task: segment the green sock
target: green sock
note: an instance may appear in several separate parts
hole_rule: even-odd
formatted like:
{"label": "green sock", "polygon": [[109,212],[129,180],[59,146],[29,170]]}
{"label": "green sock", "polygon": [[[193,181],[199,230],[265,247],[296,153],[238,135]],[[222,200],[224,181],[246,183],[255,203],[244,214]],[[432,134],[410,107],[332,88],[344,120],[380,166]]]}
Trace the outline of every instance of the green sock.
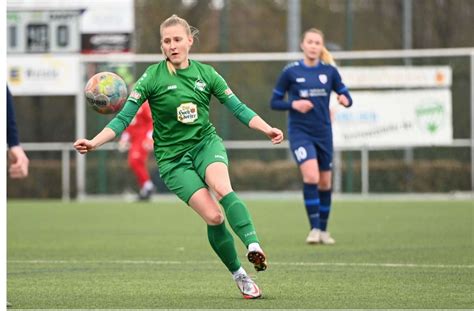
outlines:
{"label": "green sock", "polygon": [[223,207],[228,221],[230,225],[233,230],[242,241],[247,248],[250,243],[259,243],[255,228],[252,221],[250,214],[244,202],[239,199],[235,192],[231,192],[225,196],[220,200],[220,203]]}
{"label": "green sock", "polygon": [[221,260],[229,270],[231,272],[235,272],[242,266],[238,258],[234,243],[234,240],[231,234],[227,229],[224,221],[222,224],[216,225],[208,225],[208,238],[211,246]]}

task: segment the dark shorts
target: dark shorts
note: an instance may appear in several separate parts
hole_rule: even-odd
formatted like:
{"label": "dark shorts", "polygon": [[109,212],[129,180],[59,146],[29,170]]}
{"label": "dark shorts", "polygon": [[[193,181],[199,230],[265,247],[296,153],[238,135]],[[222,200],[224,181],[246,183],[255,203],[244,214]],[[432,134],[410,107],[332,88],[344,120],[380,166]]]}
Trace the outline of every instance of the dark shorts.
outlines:
{"label": "dark shorts", "polygon": [[228,165],[228,159],[226,151],[221,138],[216,135],[213,135],[206,138],[182,156],[171,161],[167,161],[163,163],[159,163],[160,175],[169,190],[176,194],[182,200],[188,204],[190,199],[195,192],[202,188],[209,188],[205,182],[205,176],[206,168],[212,163],[217,162],[221,162]]}
{"label": "dark shorts", "polygon": [[333,165],[332,161],[333,157],[333,149],[332,138],[325,141],[317,140],[313,138],[303,137],[296,140],[290,142],[290,149],[294,158],[298,165],[300,165],[306,161],[310,159],[315,159],[318,161],[319,169],[322,171],[330,171]]}

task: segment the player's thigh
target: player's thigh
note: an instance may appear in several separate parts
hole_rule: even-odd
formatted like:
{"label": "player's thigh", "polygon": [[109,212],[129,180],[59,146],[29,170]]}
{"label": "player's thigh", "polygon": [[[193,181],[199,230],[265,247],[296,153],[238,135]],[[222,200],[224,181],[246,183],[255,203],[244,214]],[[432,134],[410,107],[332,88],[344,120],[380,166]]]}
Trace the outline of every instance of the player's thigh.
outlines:
{"label": "player's thigh", "polygon": [[205,143],[201,149],[193,155],[193,164],[198,174],[206,183],[209,187],[216,195],[218,199],[232,191],[230,179],[228,171],[228,159],[226,150],[220,137],[216,136],[212,136],[207,138]]}
{"label": "player's thigh", "polygon": [[129,163],[143,162],[143,163],[147,161],[148,156],[148,152],[139,144],[135,143],[130,146],[130,148],[128,152],[128,159]]}
{"label": "player's thigh", "polygon": [[320,189],[327,190],[331,189],[332,179],[333,155],[333,150],[332,139],[325,141],[319,142],[315,144],[318,161],[320,175],[320,179],[319,183]]}
{"label": "player's thigh", "polygon": [[303,182],[308,183],[317,184],[319,181],[319,173],[316,148],[313,143],[308,141],[302,141],[300,142],[290,143],[290,147],[293,157],[298,165],[303,179]]}
{"label": "player's thigh", "polygon": [[193,193],[189,201],[189,204],[194,211],[201,216],[206,223],[210,225],[216,225],[220,224],[224,221],[224,217],[222,211],[216,201],[212,197],[208,189],[202,188]]}
{"label": "player's thigh", "polygon": [[203,188],[207,188],[206,184],[200,177],[192,166],[192,163],[188,163],[182,160],[180,163],[173,165],[167,165],[164,173],[161,174],[161,178],[170,191],[174,193],[182,200],[186,203],[189,204],[190,199],[194,193]]}
{"label": "player's thigh", "polygon": [[228,168],[226,164],[222,162],[215,162],[208,165],[206,169],[205,178],[206,183],[215,195],[218,200],[219,200],[226,195],[233,191],[229,175]]}

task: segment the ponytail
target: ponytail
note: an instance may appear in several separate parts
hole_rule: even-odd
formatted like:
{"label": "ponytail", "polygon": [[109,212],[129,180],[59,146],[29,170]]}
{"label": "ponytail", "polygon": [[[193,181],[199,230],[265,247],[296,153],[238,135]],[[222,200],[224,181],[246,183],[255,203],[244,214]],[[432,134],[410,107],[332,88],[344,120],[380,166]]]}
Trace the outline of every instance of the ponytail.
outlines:
{"label": "ponytail", "polygon": [[321,60],[325,63],[333,66],[337,66],[336,65],[335,61],[332,55],[327,49],[324,45],[322,51],[321,56]]}

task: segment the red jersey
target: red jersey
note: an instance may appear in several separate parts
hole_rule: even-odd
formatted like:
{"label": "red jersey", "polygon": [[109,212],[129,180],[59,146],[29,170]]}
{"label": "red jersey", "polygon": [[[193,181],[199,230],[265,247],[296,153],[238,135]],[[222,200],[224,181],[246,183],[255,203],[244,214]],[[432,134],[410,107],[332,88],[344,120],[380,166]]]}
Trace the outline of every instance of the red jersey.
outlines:
{"label": "red jersey", "polygon": [[140,108],[132,121],[124,133],[128,133],[126,134],[129,135],[129,140],[132,145],[135,142],[141,142],[147,138],[151,139],[152,135],[153,127],[153,123],[152,119],[151,112],[148,102],[145,102]]}

